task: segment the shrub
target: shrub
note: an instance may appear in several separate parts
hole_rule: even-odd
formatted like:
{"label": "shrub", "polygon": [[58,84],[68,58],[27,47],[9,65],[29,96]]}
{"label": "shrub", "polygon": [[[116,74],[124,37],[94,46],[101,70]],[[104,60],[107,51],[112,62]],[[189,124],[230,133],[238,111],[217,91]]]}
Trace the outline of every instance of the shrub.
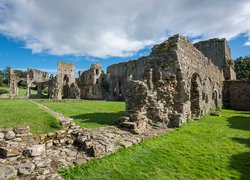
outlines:
{"label": "shrub", "polygon": [[4,89],[0,89],[0,95],[3,94],[9,93],[9,91]]}

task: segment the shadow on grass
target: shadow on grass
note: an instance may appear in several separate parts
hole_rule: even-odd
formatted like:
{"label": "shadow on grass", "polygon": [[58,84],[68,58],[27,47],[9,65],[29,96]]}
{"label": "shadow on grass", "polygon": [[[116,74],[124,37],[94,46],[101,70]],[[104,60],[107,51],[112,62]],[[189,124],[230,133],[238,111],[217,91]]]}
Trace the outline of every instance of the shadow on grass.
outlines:
{"label": "shadow on grass", "polygon": [[235,116],[228,118],[229,126],[231,128],[243,130],[250,130],[250,117],[242,116]]}
{"label": "shadow on grass", "polygon": [[82,114],[74,116],[72,116],[70,117],[81,123],[94,123],[102,125],[115,125],[117,122],[119,118],[119,117],[123,116],[125,112],[123,111],[119,111],[121,112],[115,112],[107,113],[109,112],[103,113],[96,113]]}
{"label": "shadow on grass", "polygon": [[[231,158],[231,167],[241,173],[241,175],[240,179],[244,180],[245,179],[250,179],[250,152],[243,152],[245,153],[236,154],[238,155],[233,155]],[[250,139],[237,138],[233,138],[233,140],[238,142],[242,144],[246,144],[249,148],[250,146]]]}

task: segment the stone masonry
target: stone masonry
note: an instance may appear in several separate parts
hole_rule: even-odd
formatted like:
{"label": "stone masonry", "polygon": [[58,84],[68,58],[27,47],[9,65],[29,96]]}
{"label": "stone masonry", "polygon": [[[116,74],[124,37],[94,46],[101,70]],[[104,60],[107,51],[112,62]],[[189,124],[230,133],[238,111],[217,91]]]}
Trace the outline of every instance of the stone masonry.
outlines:
{"label": "stone masonry", "polygon": [[85,71],[80,71],[79,74],[79,84],[81,92],[81,98],[84,99],[105,99],[105,95],[108,93],[103,89],[102,85],[103,83],[106,79],[106,77],[103,70],[102,71],[102,67],[100,63],[96,63],[96,64],[91,65],[90,69]]}
{"label": "stone masonry", "polygon": [[[10,71],[10,90],[9,97],[12,98],[16,98],[20,97],[18,94],[18,83],[22,81],[25,82],[25,83],[27,87],[26,92],[27,90],[25,97],[21,97],[24,98],[44,98],[57,99],[59,100],[63,98],[80,98],[80,89],[79,89],[75,79],[75,67],[74,65],[69,63],[59,62],[58,65],[58,75],[55,77],[49,77],[48,73],[40,70],[32,69],[31,68],[27,69],[26,75],[23,77],[17,77],[14,70],[12,68]],[[44,90],[45,84],[48,88],[48,94],[47,96],[43,95],[42,91]],[[31,94],[31,87],[36,87],[37,89],[37,94]]]}
{"label": "stone masonry", "polygon": [[222,96],[223,72],[217,67],[188,41],[182,36],[176,35],[159,45],[154,46],[150,55],[142,58],[137,61],[131,61],[123,66],[127,68],[125,72],[126,76],[122,78],[127,79],[126,86],[125,101],[126,99],[126,117],[121,118],[121,125],[129,127],[135,132],[139,133],[146,129],[148,126],[171,127],[178,127],[183,123],[190,119],[196,119],[212,111],[214,111],[221,107]]}
{"label": "stone masonry", "polygon": [[[43,83],[45,83],[49,81],[48,73],[40,70],[34,69],[29,68],[28,70],[27,68],[26,76],[22,77],[17,77],[13,69],[10,70],[10,95],[9,93],[10,98],[14,98],[18,97],[18,83],[22,81],[24,81],[25,82],[27,87],[25,96],[28,98],[40,98],[44,97],[42,93],[43,87]],[[33,95],[32,93],[31,95],[31,86],[32,88],[35,84],[37,87],[37,94]]]}
{"label": "stone masonry", "polygon": [[231,51],[225,38],[221,39],[216,38],[208,40],[204,41],[201,41],[194,44],[195,47],[199,50],[207,57],[212,60],[213,63],[221,69],[223,70],[225,80],[234,80],[236,79],[236,75],[234,71],[234,63],[231,57]]}
{"label": "stone masonry", "polygon": [[240,110],[250,110],[250,81],[242,80],[239,80],[235,81],[225,81],[223,87],[223,106],[226,108],[228,108]]}

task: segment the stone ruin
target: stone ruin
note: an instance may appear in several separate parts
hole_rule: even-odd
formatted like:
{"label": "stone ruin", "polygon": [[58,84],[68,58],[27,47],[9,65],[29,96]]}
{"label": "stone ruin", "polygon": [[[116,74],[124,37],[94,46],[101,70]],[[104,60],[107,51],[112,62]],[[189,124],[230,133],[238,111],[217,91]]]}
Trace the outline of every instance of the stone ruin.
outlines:
{"label": "stone ruin", "polygon": [[[148,126],[173,127],[178,127],[183,123],[191,119],[196,119],[222,107],[222,101],[225,102],[225,107],[234,107],[234,102],[229,100],[229,96],[235,92],[235,88],[229,85],[234,83],[236,78],[234,70],[234,64],[231,57],[230,49],[227,43],[226,39],[211,39],[193,44],[180,35],[174,35],[161,44],[153,46],[150,56],[139,58],[140,59],[112,65],[108,67],[105,75],[100,63],[93,64],[88,70],[79,72],[79,80],[75,79],[75,67],[73,64],[61,62],[58,63],[58,76],[48,78],[48,73],[38,70],[28,69],[26,78],[16,78],[13,69],[11,72],[10,95],[11,99],[17,97],[17,85],[19,81],[23,80],[27,82],[27,97],[44,97],[41,93],[42,89],[42,84],[46,83],[48,87],[48,94],[47,98],[60,100],[66,98],[108,100],[121,100],[126,102],[126,116],[122,117],[120,124],[131,129],[136,132],[143,131]],[[37,84],[38,94],[35,96],[31,96],[29,90],[32,84]],[[246,90],[249,86],[249,83],[242,82]],[[249,96],[249,91],[244,92],[244,96]],[[243,109],[250,109],[247,104]]]}
{"label": "stone ruin", "polygon": [[[26,97],[41,98],[45,96],[42,94],[43,86],[44,83],[48,82],[49,79],[48,74],[49,73],[40,70],[34,69],[29,68],[23,77],[19,77],[15,75],[15,73],[13,69],[10,70],[10,92],[9,94],[10,98],[17,98],[18,96],[18,85],[20,82],[24,82],[25,83],[27,87],[26,92]],[[37,94],[35,95],[31,94],[31,87],[33,87],[36,85],[37,87]]]}
{"label": "stone ruin", "polygon": [[[75,67],[72,63],[59,62],[58,65],[58,75],[54,77],[52,75],[50,78],[48,73],[43,71],[29,68],[26,73],[24,77],[20,77],[16,76],[15,72],[12,68],[10,71],[10,95],[9,93],[10,98],[17,98],[18,96],[18,85],[22,80],[27,86],[25,98],[46,98],[55,99],[59,100],[63,98],[80,98],[80,89],[79,89],[75,79]],[[36,86],[37,88],[37,94],[33,95],[32,93],[31,95],[31,87],[33,87]],[[48,88],[48,95],[43,95],[42,92],[44,90],[44,86]]]}
{"label": "stone ruin", "polygon": [[159,45],[154,46],[150,55],[146,57],[141,58],[137,61],[132,61],[124,66],[128,68],[125,73],[127,81],[126,86],[125,101],[126,99],[126,112],[127,116],[121,118],[121,125],[130,128],[135,132],[139,133],[147,128],[147,126],[172,127],[178,127],[190,119],[197,119],[204,115],[221,107],[222,97],[222,87],[224,78],[223,73],[218,67],[213,64],[211,60],[206,57],[182,36],[176,35]]}
{"label": "stone ruin", "polygon": [[[29,127],[22,127],[0,129],[0,179],[34,179],[61,179],[56,172],[61,168],[84,163],[93,158],[99,158],[114,152],[121,148],[130,146],[139,142],[144,139],[162,134],[192,119],[196,119],[204,115],[217,110],[222,107],[238,109],[250,110],[250,81],[236,81],[230,50],[225,39],[214,39],[193,44],[180,35],[174,35],[161,44],[154,46],[150,55],[139,59],[109,66],[105,75],[100,63],[92,65],[89,70],[79,72],[79,81],[75,77],[75,65],[62,62],[58,63],[58,75],[54,77],[49,77],[48,72],[32,69],[28,69],[24,77],[17,77],[11,68],[10,75],[10,98],[18,98],[18,83],[22,81],[27,84],[26,98],[47,98],[59,100],[63,98],[87,99],[126,100],[126,115],[120,118],[119,125],[125,129],[112,126],[96,129],[87,129],[81,128],[74,123],[72,119],[64,116],[39,103],[43,100],[31,101],[58,119],[64,128],[51,134],[33,135],[29,131]],[[36,85],[38,93],[33,95],[30,89]],[[48,95],[43,94],[43,87],[48,87]]]}
{"label": "stone ruin", "polygon": [[96,63],[96,64],[91,65],[90,69],[85,71],[80,71],[79,74],[79,84],[81,93],[81,99],[105,99],[106,96],[107,98],[107,92],[103,87],[104,82],[106,81],[106,77],[103,70],[102,71],[102,67],[100,63]]}

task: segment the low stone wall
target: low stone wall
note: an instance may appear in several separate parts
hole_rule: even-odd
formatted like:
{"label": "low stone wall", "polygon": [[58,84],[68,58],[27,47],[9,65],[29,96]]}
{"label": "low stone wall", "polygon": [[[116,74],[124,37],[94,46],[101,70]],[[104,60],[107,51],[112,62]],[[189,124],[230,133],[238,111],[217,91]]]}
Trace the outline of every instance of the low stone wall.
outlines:
{"label": "low stone wall", "polygon": [[224,81],[223,92],[223,106],[224,108],[228,108],[240,110],[250,110],[250,80],[246,81],[242,80],[241,81],[237,80],[238,81]]}
{"label": "low stone wall", "polygon": [[53,179],[53,180],[62,178],[56,172],[62,168],[85,163],[94,158],[100,158],[116,151],[121,148],[126,148],[138,143],[143,139],[149,138],[155,136],[165,133],[171,129],[152,129],[140,135],[133,134],[129,131],[123,130],[113,126],[95,129],[85,129],[75,125],[73,122],[64,123],[65,129],[50,133],[39,135],[32,135],[29,131],[29,127],[20,127],[4,129],[0,129],[0,179]]}

